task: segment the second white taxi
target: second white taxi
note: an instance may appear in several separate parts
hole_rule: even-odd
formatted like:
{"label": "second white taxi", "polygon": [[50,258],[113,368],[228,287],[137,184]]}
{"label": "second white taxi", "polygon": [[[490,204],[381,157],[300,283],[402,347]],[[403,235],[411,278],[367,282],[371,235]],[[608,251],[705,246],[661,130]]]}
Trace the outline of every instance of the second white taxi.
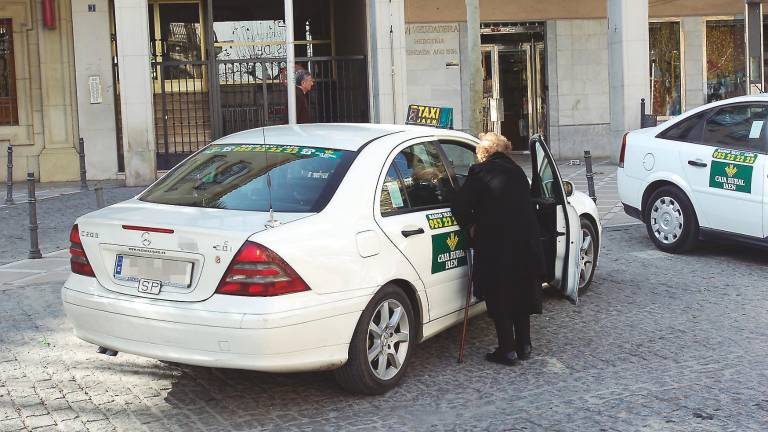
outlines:
{"label": "second white taxi", "polygon": [[[462,321],[468,275],[468,259],[462,234],[450,212],[450,199],[475,161],[476,139],[463,133],[423,127],[384,125],[306,125],[270,127],[238,133],[216,141],[187,159],[137,197],[79,218],[71,232],[71,273],[62,290],[64,308],[77,336],[111,355],[121,352],[192,365],[283,372],[335,369],[339,384],[352,391],[373,394],[385,392],[401,380],[416,344]],[[579,292],[591,283],[597,263],[601,231],[595,203],[561,179],[544,141],[537,137],[531,143],[532,181],[549,262],[549,284],[575,302]],[[471,314],[482,312],[485,304],[474,302]]]}
{"label": "second white taxi", "polygon": [[682,252],[691,249],[699,239],[710,239],[734,241],[768,248],[768,166],[766,154],[768,154],[768,94],[727,99],[699,107],[656,127],[637,130],[625,135],[621,149],[617,179],[620,198],[626,213],[645,222],[649,237],[660,250],[671,252]]}

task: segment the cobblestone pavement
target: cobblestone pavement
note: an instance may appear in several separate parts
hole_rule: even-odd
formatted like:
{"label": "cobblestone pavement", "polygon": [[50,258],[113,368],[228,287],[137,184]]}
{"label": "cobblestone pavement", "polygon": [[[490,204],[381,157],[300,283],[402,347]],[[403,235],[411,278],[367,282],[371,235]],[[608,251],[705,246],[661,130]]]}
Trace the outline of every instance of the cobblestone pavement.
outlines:
{"label": "cobblestone pavement", "polygon": [[559,298],[546,298],[544,315],[533,317],[534,358],[514,369],[486,363],[482,355],[494,345],[493,329],[486,317],[472,320],[465,364],[455,363],[458,331],[456,327],[418,346],[405,378],[399,387],[385,396],[365,397],[346,394],[335,385],[331,373],[275,374],[184,366],[121,354],[112,359],[95,353],[95,347],[76,339],[62,313],[59,293],[61,281],[0,285],[0,429],[124,431],[355,430],[398,430],[629,431],[763,431],[768,423],[768,302],[765,295],[766,254],[745,248],[708,245],[689,255],[666,255],[654,249],[640,225],[605,232],[602,260],[593,286],[576,307]]}
{"label": "cobblestone pavement", "polygon": [[[44,184],[40,187],[47,193],[37,203],[37,212],[39,229],[38,234],[40,248],[43,253],[53,252],[69,247],[69,233],[75,218],[97,209],[94,191],[85,191],[81,192],[67,184],[59,187],[55,187]],[[28,209],[26,193],[15,196],[16,205],[0,206],[0,240],[0,264],[8,263],[21,259],[26,258],[29,250]],[[104,189],[105,200],[108,205],[131,198],[140,192],[142,188],[117,187]]]}

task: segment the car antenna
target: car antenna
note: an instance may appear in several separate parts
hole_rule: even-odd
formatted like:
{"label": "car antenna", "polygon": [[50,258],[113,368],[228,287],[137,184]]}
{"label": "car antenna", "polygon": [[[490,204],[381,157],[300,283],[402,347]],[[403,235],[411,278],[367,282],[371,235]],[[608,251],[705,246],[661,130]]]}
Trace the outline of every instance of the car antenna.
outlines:
{"label": "car antenna", "polygon": [[265,226],[269,228],[274,228],[280,225],[280,222],[274,218],[274,213],[272,203],[272,188],[271,175],[268,171],[267,176],[267,186],[268,190],[269,208],[269,220]]}
{"label": "car antenna", "polygon": [[[280,226],[280,221],[275,219],[275,212],[272,206],[272,177],[267,170],[267,193],[269,196],[269,220],[266,224],[266,228],[276,228]],[[267,137],[262,128],[261,132],[261,136],[264,137],[264,144],[266,145],[267,141]],[[267,160],[268,156],[266,152],[264,152],[264,159]]]}

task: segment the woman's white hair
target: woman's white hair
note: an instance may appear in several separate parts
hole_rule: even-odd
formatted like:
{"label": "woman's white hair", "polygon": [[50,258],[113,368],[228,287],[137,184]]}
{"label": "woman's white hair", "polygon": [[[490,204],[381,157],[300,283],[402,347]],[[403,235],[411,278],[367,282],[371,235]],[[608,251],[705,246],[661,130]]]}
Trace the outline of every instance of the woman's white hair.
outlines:
{"label": "woman's white hair", "polygon": [[477,157],[480,162],[485,161],[488,157],[494,153],[499,152],[506,154],[510,154],[512,147],[510,142],[503,135],[493,132],[483,133],[479,135],[480,143],[477,147],[476,150]]}

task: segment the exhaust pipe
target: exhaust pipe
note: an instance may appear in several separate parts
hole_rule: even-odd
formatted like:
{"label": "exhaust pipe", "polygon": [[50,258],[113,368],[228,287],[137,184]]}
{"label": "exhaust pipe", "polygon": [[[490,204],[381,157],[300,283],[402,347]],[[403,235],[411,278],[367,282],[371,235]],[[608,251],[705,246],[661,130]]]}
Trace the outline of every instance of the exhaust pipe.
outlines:
{"label": "exhaust pipe", "polygon": [[103,347],[104,346],[99,346],[97,350],[97,353],[112,357],[116,356],[119,352],[117,351]]}

